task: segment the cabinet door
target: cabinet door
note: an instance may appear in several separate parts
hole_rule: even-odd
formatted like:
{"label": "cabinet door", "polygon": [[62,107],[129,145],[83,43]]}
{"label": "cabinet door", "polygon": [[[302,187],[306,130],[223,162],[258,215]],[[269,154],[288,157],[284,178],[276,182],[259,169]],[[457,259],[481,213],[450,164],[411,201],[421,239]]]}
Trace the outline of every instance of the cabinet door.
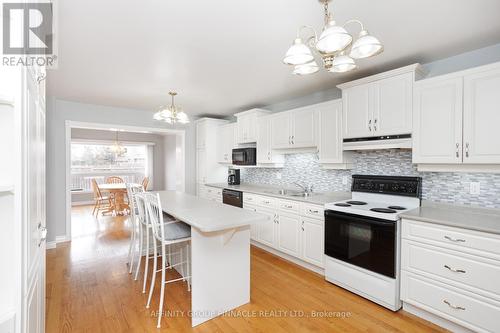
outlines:
{"label": "cabinet door", "polygon": [[319,153],[320,163],[343,163],[343,159],[342,120],[342,103],[340,100],[333,103],[326,104],[318,110],[319,116]]}
{"label": "cabinet door", "polygon": [[241,115],[243,116],[238,116],[237,121],[238,143],[247,143],[252,142],[252,140],[250,130],[250,120],[251,115]]}
{"label": "cabinet door", "polygon": [[277,228],[278,226],[277,237],[277,246],[279,250],[294,256],[299,257],[300,255],[300,218],[298,215],[278,213]]}
{"label": "cabinet door", "polygon": [[320,220],[313,219],[307,218],[302,218],[301,225],[301,241],[302,245],[301,258],[306,261],[321,267],[325,266],[324,265],[324,221]]}
{"label": "cabinet door", "polygon": [[197,148],[201,149],[204,148],[205,148],[206,142],[206,124],[202,122],[196,124],[196,140]]}
{"label": "cabinet door", "polygon": [[455,164],[462,163],[462,78],[453,78],[449,79],[432,79],[416,82],[414,92],[413,125],[413,163],[432,163]]}
{"label": "cabinet door", "polygon": [[198,149],[197,152],[196,160],[197,166],[197,183],[204,184],[206,183],[206,167],[207,169],[206,162],[206,153],[205,149]]}
{"label": "cabinet door", "polygon": [[372,116],[370,103],[371,85],[363,85],[360,86],[349,88],[342,91],[344,130],[344,138],[356,138],[373,136],[371,120],[372,122]]}
{"label": "cabinet door", "polygon": [[313,147],[317,146],[316,135],[317,137],[317,123],[316,119],[317,114],[313,108],[307,108],[309,109],[293,112],[291,113],[292,129],[293,127],[291,140],[293,148],[300,148]]}
{"label": "cabinet door", "polygon": [[234,124],[229,124],[225,125],[219,127],[217,133],[217,161],[220,163],[232,163],[232,151],[234,144]]}
{"label": "cabinet door", "polygon": [[411,73],[405,74],[382,80],[373,84],[373,113],[372,126],[374,135],[378,136],[383,135],[410,134],[412,131],[412,99],[413,77]]}
{"label": "cabinet door", "polygon": [[249,142],[256,142],[257,138],[257,121],[259,117],[255,114],[249,114],[247,118],[247,125],[246,123],[247,130],[247,134],[246,141]]}
{"label": "cabinet door", "polygon": [[463,135],[464,143],[464,150],[463,163],[473,163],[496,164],[500,163],[500,69],[496,69],[474,74],[471,74],[464,77],[464,130]]}
{"label": "cabinet door", "polygon": [[282,149],[291,147],[291,129],[290,112],[283,112],[276,115],[272,116],[271,121],[271,148],[276,149]]}
{"label": "cabinet door", "polygon": [[267,209],[260,208],[256,208],[256,211],[267,216],[269,218],[266,220],[261,222],[258,227],[258,241],[262,243],[271,247],[275,247],[274,242],[275,238],[275,234],[276,216],[274,211]]}
{"label": "cabinet door", "polygon": [[[250,236],[252,240],[258,240],[258,224],[256,223],[252,223],[250,226]],[[252,211],[257,212],[257,208],[253,206],[245,205],[244,204],[244,209]]]}
{"label": "cabinet door", "polygon": [[272,161],[270,146],[270,122],[269,118],[265,117],[260,117],[257,121],[257,141],[256,145],[257,149],[257,163],[260,164],[271,163]]}

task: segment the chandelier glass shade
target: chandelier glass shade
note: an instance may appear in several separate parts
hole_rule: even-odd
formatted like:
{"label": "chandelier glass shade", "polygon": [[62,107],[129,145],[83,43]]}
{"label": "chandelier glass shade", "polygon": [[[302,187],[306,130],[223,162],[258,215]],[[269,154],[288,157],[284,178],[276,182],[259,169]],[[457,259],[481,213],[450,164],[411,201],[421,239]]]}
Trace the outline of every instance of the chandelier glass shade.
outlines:
{"label": "chandelier glass shade", "polygon": [[[324,0],[325,25],[318,39],[315,29],[309,26],[302,26],[298,29],[296,37],[292,45],[288,50],[283,60],[285,64],[293,66],[293,74],[299,75],[303,75],[315,73],[319,71],[319,67],[315,60],[313,49],[322,58],[324,67],[328,72],[337,73],[346,72],[358,68],[354,59],[358,59],[367,58],[379,54],[383,51],[383,45],[377,38],[371,35],[365,29],[361,21],[353,19],[346,22],[343,26],[337,25],[329,11],[328,6],[329,0]],[[353,23],[359,24],[361,30],[356,40],[352,36],[346,29],[346,25]],[[303,41],[301,34],[304,29],[312,30],[313,34]]]}
{"label": "chandelier glass shade", "polygon": [[174,97],[178,94],[175,92],[168,92],[171,97],[171,105],[166,107],[161,107],[160,110],[155,113],[153,117],[156,121],[157,120],[165,122],[169,124],[173,124],[178,123],[185,124],[189,123],[189,118],[186,113],[182,111],[182,108],[175,106]]}
{"label": "chandelier glass shade", "polygon": [[118,129],[115,133],[115,141],[111,149],[116,155],[120,155],[126,152],[126,148],[119,142],[118,137]]}

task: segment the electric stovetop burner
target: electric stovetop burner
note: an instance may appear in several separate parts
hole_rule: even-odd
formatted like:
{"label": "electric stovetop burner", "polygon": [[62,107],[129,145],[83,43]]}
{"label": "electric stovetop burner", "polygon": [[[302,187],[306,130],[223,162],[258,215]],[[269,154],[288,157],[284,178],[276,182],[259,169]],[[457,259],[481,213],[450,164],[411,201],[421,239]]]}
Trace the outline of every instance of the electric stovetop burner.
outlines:
{"label": "electric stovetop burner", "polygon": [[394,210],[404,210],[408,208],[401,206],[389,206],[386,208]]}
{"label": "electric stovetop burner", "polygon": [[396,213],[396,210],[387,208],[371,208],[370,210],[375,212],[384,213]]}
{"label": "electric stovetop burner", "polygon": [[333,205],[337,206],[342,207],[350,207],[351,205],[347,203],[336,203]]}
{"label": "electric stovetop burner", "polygon": [[368,202],[360,201],[353,200],[345,202],[352,205],[366,205],[367,203]]}

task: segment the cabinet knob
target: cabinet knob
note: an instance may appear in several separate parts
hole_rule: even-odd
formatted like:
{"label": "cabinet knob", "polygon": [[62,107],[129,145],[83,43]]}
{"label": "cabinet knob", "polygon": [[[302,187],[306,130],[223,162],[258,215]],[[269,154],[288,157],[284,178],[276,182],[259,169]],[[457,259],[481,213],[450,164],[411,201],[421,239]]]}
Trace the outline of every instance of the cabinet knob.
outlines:
{"label": "cabinet knob", "polygon": [[456,143],[456,157],[459,158],[459,145],[460,147],[459,143]]}
{"label": "cabinet knob", "polygon": [[469,156],[469,143],[467,142],[465,146],[465,152],[467,159]]}
{"label": "cabinet knob", "polygon": [[368,124],[369,131],[372,131],[372,127],[371,126],[372,121],[373,120],[369,119]]}

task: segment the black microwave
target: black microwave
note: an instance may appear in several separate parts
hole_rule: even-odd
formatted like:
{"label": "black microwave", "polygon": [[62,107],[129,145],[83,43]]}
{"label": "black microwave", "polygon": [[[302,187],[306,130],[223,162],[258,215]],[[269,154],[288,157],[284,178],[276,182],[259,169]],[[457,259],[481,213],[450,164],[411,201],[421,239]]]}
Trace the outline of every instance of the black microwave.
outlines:
{"label": "black microwave", "polygon": [[232,150],[232,164],[235,165],[256,165],[256,148],[238,148]]}

